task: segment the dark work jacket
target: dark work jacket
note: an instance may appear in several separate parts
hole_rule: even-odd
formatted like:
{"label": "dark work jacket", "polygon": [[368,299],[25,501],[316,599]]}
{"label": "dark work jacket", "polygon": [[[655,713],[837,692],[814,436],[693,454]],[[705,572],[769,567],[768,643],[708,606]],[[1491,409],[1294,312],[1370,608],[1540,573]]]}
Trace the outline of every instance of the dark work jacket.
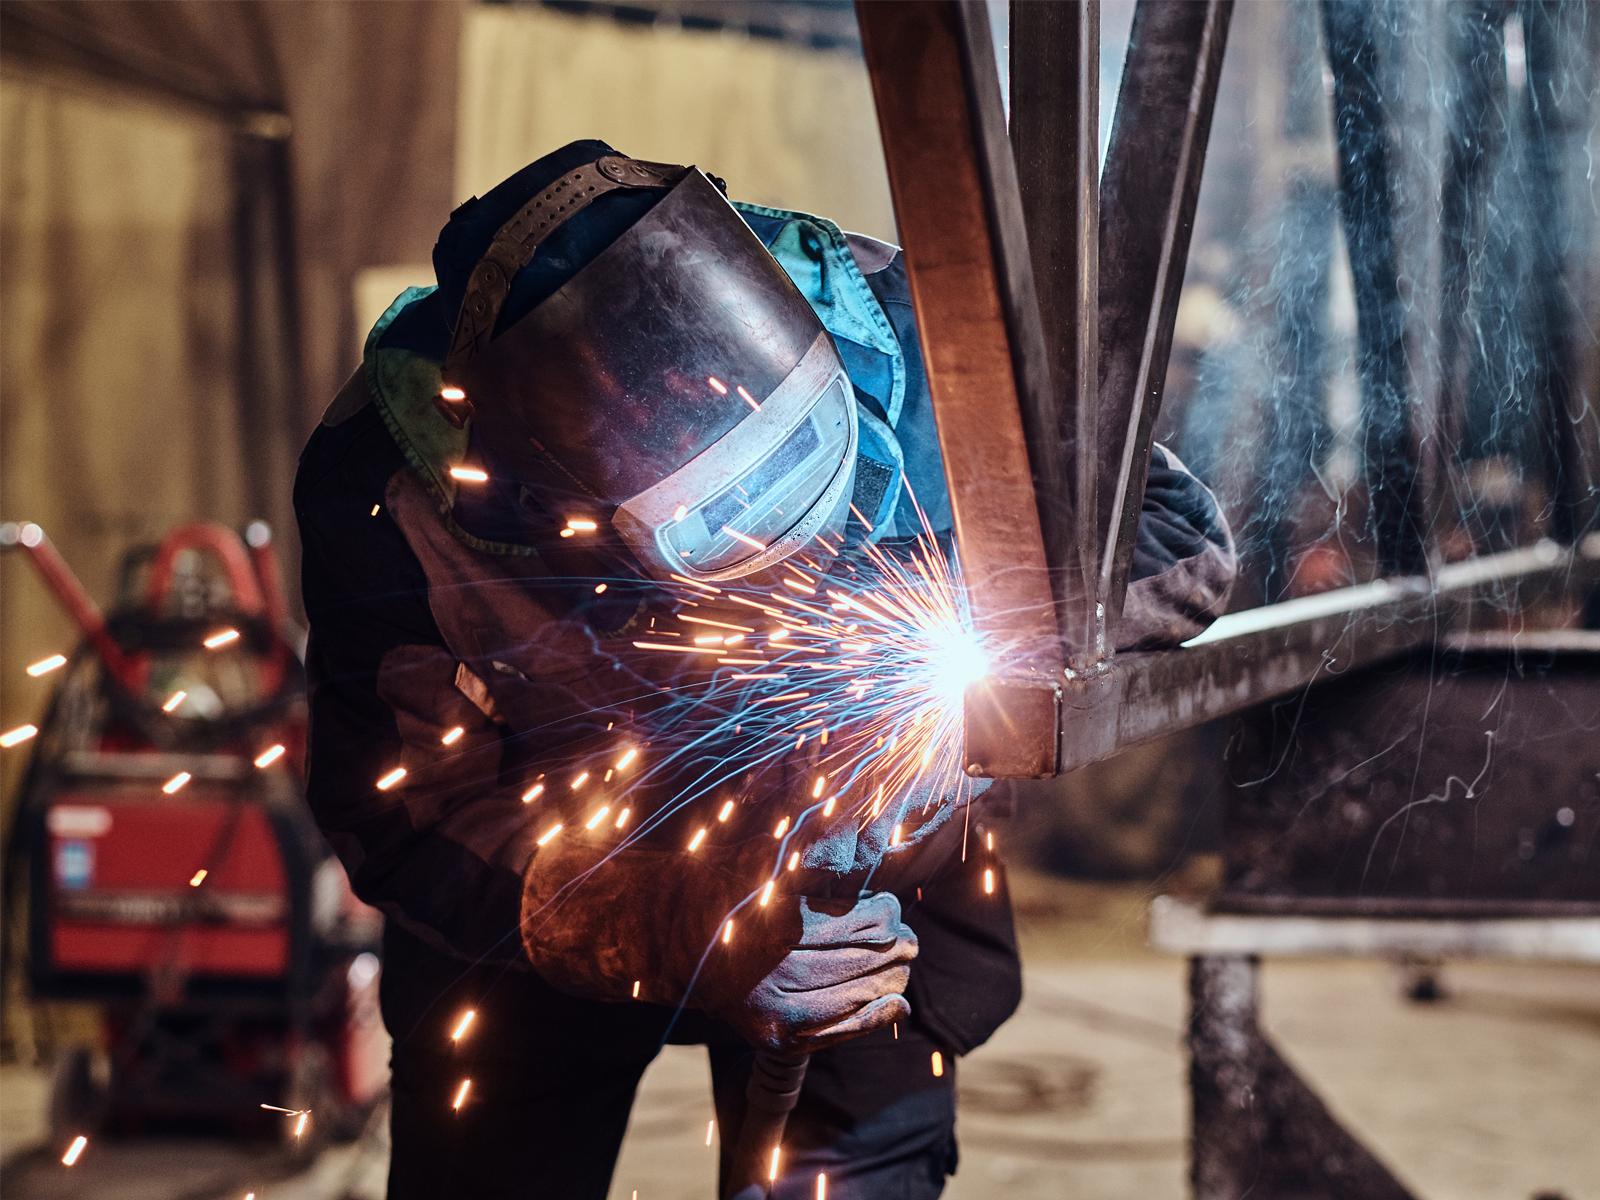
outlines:
{"label": "dark work jacket", "polygon": [[[671,667],[631,645],[651,619],[674,611],[671,596],[624,579],[597,595],[592,582],[551,570],[561,547],[529,544],[505,497],[458,495],[447,469],[466,455],[469,442],[433,411],[440,355],[384,342],[390,321],[427,294],[408,291],[372,333],[362,369],[336,398],[302,455],[294,496],[303,545],[312,723],[308,794],[315,816],[360,896],[407,932],[445,954],[529,970],[519,937],[519,905],[539,836],[555,822],[581,820],[580,797],[547,795],[524,801],[540,779],[593,754],[672,686]],[[930,520],[948,527],[948,506],[903,266],[894,248],[845,235],[817,218],[744,208],[747,220],[808,296],[841,347],[864,417],[857,506],[881,519],[875,537],[893,532],[907,510],[895,471],[904,470]],[[915,1015],[941,1042],[963,1052],[982,1042],[1014,1009],[1020,997],[1020,970],[1002,871],[993,896],[981,892],[981,874],[1000,864],[976,849],[971,829],[988,821],[981,799],[967,820],[950,821],[874,882],[898,894],[923,947],[908,989]],[[1122,643],[1172,644],[1198,632],[1221,610],[1232,573],[1231,541],[1210,493],[1159,447],[1153,459]],[[403,767],[404,777],[382,789],[376,784]]]}

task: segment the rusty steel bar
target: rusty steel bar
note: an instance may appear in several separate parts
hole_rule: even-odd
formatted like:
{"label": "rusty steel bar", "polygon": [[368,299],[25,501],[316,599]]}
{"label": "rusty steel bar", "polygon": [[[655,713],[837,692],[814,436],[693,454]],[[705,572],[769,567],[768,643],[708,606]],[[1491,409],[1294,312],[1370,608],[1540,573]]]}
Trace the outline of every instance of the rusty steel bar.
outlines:
{"label": "rusty steel bar", "polygon": [[[1298,691],[1321,678],[1381,662],[1424,645],[1470,632],[1481,611],[1503,614],[1556,593],[1580,594],[1600,583],[1600,534],[1591,534],[1573,551],[1549,542],[1438,568],[1434,576],[1399,577],[1229,614],[1180,649],[1116,655],[1105,670],[1068,679],[1053,695],[991,681],[967,692],[965,768],[973,776],[1025,777],[1051,774],[1040,765],[1053,760],[1055,774],[1076,769],[1164,735]],[[1052,712],[1057,717],[1060,745],[1054,753],[1039,748]]]}
{"label": "rusty steel bar", "polygon": [[[1502,613],[1557,591],[1579,592],[1600,582],[1600,535],[1593,535],[1574,551],[1546,543],[1440,567],[1433,578],[1415,576],[1390,579],[1230,614],[1181,649],[1117,655],[1105,673],[1066,683],[1060,702],[1061,745],[1057,770],[1064,772],[1100,760],[1147,741],[1294,692],[1329,674],[1378,663],[1472,626],[1483,607]],[[1027,708],[1017,704],[1015,720],[1027,721]]]}
{"label": "rusty steel bar", "polygon": [[984,10],[944,0],[907,0],[901,3],[858,3],[857,12],[940,439],[962,564],[976,626],[1000,652],[999,674],[1051,684],[1062,675],[1063,658],[1035,482],[1046,495],[1064,497],[1050,439],[1026,437],[1052,411],[1029,258]]}
{"label": "rusty steel bar", "polygon": [[1118,624],[1126,591],[1155,423],[1158,416],[1233,0],[1206,0],[1202,3],[1156,3],[1140,0],[1135,15],[1115,120],[1100,189],[1099,286],[1099,596],[1110,631]]}
{"label": "rusty steel bar", "polygon": [[[1106,656],[1105,628],[1097,602],[1098,251],[1099,247],[1099,0],[1064,0],[1054,3],[1013,0],[1010,9],[1010,135],[1030,248],[1056,423],[1046,434],[1059,440],[1066,487],[1073,500],[1071,553],[1076,560],[1055,575],[1060,624],[1071,651],[1068,666],[1081,670]],[[1046,511],[1054,501],[1041,493],[1039,506]]]}

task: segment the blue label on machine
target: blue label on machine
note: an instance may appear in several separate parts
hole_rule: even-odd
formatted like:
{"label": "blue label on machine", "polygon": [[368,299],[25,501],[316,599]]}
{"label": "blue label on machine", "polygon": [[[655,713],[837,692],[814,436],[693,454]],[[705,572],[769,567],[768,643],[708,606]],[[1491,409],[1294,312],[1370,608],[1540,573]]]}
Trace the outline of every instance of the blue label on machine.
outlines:
{"label": "blue label on machine", "polygon": [[58,887],[68,890],[83,890],[92,886],[94,870],[94,845],[91,841],[75,840],[63,840],[57,844],[55,860],[55,871]]}

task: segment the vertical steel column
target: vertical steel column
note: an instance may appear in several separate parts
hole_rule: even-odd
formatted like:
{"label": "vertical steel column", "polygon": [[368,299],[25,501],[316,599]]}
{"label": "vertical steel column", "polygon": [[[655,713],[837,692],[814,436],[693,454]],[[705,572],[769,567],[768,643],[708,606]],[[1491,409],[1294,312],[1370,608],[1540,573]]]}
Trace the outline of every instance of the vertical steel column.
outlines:
{"label": "vertical steel column", "polygon": [[[1055,681],[1063,664],[1046,545],[1070,544],[1070,511],[1056,439],[1034,435],[1056,427],[1025,231],[984,5],[937,0],[907,0],[895,3],[858,3],[857,11],[938,428],[964,575],[977,625],[1002,657],[997,674]],[[1066,502],[1048,506],[1048,544],[1035,490]]]}
{"label": "vertical steel column", "polygon": [[1373,1154],[1340,1125],[1258,1028],[1259,961],[1253,956],[1204,956],[1191,959],[1189,1040],[1193,1122],[1191,1178],[1195,1200],[1238,1200],[1246,1195],[1293,1196],[1300,1200],[1416,1200]]}
{"label": "vertical steel column", "polygon": [[1158,415],[1233,0],[1206,0],[1194,3],[1157,3],[1141,0],[1136,11],[1114,127],[1100,187],[1099,284],[1099,594],[1108,630],[1114,631],[1121,616],[1145,485],[1154,426]]}
{"label": "vertical steel column", "polygon": [[1358,374],[1362,384],[1364,461],[1370,517],[1381,573],[1413,575],[1427,572],[1425,545],[1417,510],[1418,456],[1409,396],[1404,338],[1405,314],[1400,294],[1394,229],[1392,157],[1379,78],[1373,7],[1368,0],[1324,0],[1322,8],[1326,47],[1335,87],[1335,132],[1339,166],[1339,196],[1358,312]]}
{"label": "vertical steel column", "polygon": [[[1098,231],[1099,227],[1098,136],[1099,114],[1099,0],[1062,0],[1056,3],[1012,0],[1010,11],[1010,135],[1027,230],[1056,420],[1054,432],[1075,512],[1070,551],[1052,554],[1053,563],[1064,564],[1056,576],[1060,624],[1072,654],[1068,665],[1079,670],[1106,656],[1105,626],[1097,602]],[[1044,521],[1064,534],[1066,520]],[[1040,495],[1041,511],[1056,500]]]}

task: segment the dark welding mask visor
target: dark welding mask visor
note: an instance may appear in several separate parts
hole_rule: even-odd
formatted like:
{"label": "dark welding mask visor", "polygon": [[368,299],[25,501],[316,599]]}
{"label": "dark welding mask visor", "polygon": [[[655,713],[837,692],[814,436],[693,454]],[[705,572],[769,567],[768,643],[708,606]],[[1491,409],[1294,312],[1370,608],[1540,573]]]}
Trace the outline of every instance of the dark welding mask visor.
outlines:
{"label": "dark welding mask visor", "polygon": [[[804,297],[720,192],[697,170],[605,157],[553,186],[504,227],[470,282],[444,379],[498,463],[512,470],[539,505],[581,530],[612,531],[649,575],[719,582],[746,578],[775,565],[823,534],[840,535],[848,515],[858,438],[853,392],[838,352]],[[486,313],[475,310],[480,272],[508,279],[538,248],[503,249],[510,228],[541,203],[555,211],[552,228],[565,219],[561,209],[581,209],[608,179],[617,187],[650,188],[667,193],[640,220],[507,330],[489,338],[496,307],[491,287]]]}

